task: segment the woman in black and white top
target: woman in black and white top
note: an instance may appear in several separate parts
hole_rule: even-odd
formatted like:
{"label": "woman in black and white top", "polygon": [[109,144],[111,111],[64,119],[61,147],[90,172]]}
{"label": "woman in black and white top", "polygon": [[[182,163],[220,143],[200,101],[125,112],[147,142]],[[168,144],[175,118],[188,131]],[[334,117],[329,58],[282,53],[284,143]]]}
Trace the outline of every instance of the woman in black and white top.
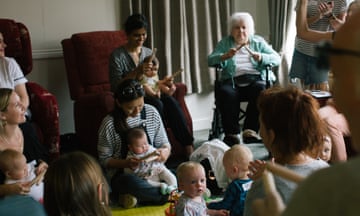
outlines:
{"label": "woman in black and white top", "polygon": [[[151,60],[155,54],[150,48],[143,46],[147,38],[148,26],[149,26],[146,18],[144,15],[135,13],[129,16],[124,23],[124,27],[127,37],[127,43],[115,49],[112,53],[109,60],[109,78],[111,85],[111,90],[115,93],[118,83],[125,79],[131,78],[140,81],[142,78],[144,73],[153,70],[155,68]],[[163,122],[167,128],[170,128],[176,140],[184,146],[187,156],[190,156],[194,149],[192,131],[189,130],[185,115],[178,101],[170,95],[166,94],[162,94],[160,98],[156,97],[145,97],[145,103],[156,107],[162,118]],[[173,78],[168,76],[159,78],[166,79],[173,82]]]}
{"label": "woman in black and white top", "polygon": [[[329,91],[328,82],[328,70],[319,70],[316,66],[317,59],[315,51],[316,43],[306,40],[298,35],[295,39],[295,47],[293,55],[291,67],[289,75],[292,83],[299,79],[302,87],[311,90],[322,90]],[[331,32],[337,29],[345,20],[347,5],[345,0],[334,0],[330,1],[320,0],[308,0],[306,17],[309,29],[322,32]],[[300,6],[296,5],[296,10]]]}
{"label": "woman in black and white top", "polygon": [[125,174],[122,172],[123,168],[135,168],[139,165],[140,161],[135,159],[125,159],[127,151],[127,145],[125,142],[125,134],[129,128],[138,127],[144,127],[148,138],[148,142],[155,147],[160,154],[158,161],[164,162],[168,159],[171,149],[160,115],[154,107],[144,103],[144,91],[142,85],[135,80],[131,79],[127,79],[120,83],[115,92],[115,110],[104,118],[99,129],[98,154],[100,162],[105,169],[106,167],[106,173],[111,185],[112,190],[111,199],[120,200],[120,204],[127,208],[134,207],[137,202],[144,204],[163,204],[167,202],[167,196],[160,193],[160,188],[150,185],[147,181],[132,174]]}

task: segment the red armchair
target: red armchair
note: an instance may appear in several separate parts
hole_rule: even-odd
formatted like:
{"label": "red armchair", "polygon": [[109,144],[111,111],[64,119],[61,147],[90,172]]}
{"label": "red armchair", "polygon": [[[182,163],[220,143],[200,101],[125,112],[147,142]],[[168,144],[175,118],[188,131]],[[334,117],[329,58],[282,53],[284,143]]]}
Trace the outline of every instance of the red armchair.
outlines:
{"label": "red armchair", "polygon": [[[27,82],[26,86],[30,99],[30,103],[29,107],[32,114],[32,122],[34,125],[41,143],[48,147],[50,155],[50,159],[54,159],[59,155],[60,151],[59,120],[59,112],[57,100],[52,94],[38,84],[33,82]],[[17,62],[20,66],[24,74],[25,75],[29,74],[32,70],[33,65],[31,41],[29,31],[24,24],[10,19],[0,19],[0,32],[2,32],[5,42],[7,45],[5,52],[6,56],[15,58]]]}
{"label": "red armchair", "polygon": [[[97,157],[97,149],[98,129],[102,120],[109,112],[113,110],[114,104],[113,95],[110,89],[109,74],[109,57],[113,50],[126,42],[126,35],[124,31],[97,31],[91,32],[73,34],[70,38],[62,40],[63,52],[71,98],[74,102],[74,111],[75,131],[81,148],[86,152]],[[181,83],[177,83],[177,89],[174,96],[179,102],[185,114],[188,124],[189,130],[192,131],[192,120],[184,99],[187,89],[186,85]],[[169,128],[167,128],[168,136],[172,146],[172,156],[169,160],[180,160],[186,157],[185,150],[183,146],[177,142]]]}

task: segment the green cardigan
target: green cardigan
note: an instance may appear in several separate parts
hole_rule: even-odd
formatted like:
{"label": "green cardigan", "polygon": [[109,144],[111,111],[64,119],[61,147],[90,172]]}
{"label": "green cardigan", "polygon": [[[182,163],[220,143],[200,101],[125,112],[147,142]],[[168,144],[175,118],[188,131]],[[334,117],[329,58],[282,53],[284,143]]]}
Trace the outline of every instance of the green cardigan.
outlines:
{"label": "green cardigan", "polygon": [[[254,51],[261,53],[262,57],[262,61],[258,62],[251,58],[251,62],[256,70],[260,71],[262,80],[266,80],[266,65],[278,66],[281,60],[279,54],[274,50],[272,48],[261,36],[255,35],[251,35],[253,36],[249,36],[249,48]],[[223,70],[221,76],[221,81],[226,80],[232,78],[235,73],[235,69],[236,67],[235,62],[233,58],[228,59],[224,61],[221,61],[221,56],[229,51],[229,49],[235,47],[235,43],[232,36],[227,36],[220,41],[216,46],[214,51],[208,56],[208,65],[212,67],[219,65]],[[269,77],[271,81],[275,81],[277,79],[272,71],[270,72]]]}

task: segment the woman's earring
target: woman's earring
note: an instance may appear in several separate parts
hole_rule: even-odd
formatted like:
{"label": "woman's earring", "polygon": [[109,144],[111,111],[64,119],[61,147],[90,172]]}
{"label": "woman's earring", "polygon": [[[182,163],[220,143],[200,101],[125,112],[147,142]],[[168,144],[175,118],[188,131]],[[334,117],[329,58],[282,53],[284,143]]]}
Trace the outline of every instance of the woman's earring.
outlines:
{"label": "woman's earring", "polygon": [[103,197],[102,188],[104,184],[105,183],[100,183],[100,185],[99,183],[97,187],[99,199],[101,205],[105,205],[105,201],[104,203],[103,199],[102,195]]}
{"label": "woman's earring", "polygon": [[98,195],[99,201],[101,205],[105,205],[105,201],[103,200],[104,196],[103,198],[104,195],[103,190],[104,183],[100,183],[97,185]]}
{"label": "woman's earring", "polygon": [[7,121],[5,120],[0,119],[0,124],[3,129],[7,124]]}

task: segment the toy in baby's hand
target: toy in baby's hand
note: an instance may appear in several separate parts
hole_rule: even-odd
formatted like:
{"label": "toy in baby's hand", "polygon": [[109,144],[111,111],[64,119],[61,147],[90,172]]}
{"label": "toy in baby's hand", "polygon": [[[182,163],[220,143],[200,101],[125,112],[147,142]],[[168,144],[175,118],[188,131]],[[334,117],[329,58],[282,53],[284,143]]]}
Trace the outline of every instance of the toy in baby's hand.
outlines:
{"label": "toy in baby's hand", "polygon": [[33,186],[34,184],[38,185],[43,179],[46,172],[46,169],[44,170],[40,173],[30,182],[30,186]]}
{"label": "toy in baby's hand", "polygon": [[168,76],[164,78],[161,80],[159,80],[158,84],[161,91],[161,92],[166,94],[171,95],[175,92],[176,88],[176,87],[174,83],[174,78],[183,72],[183,69],[180,69],[174,73],[170,76]]}
{"label": "toy in baby's hand", "polygon": [[175,216],[175,206],[177,203],[182,193],[177,190],[175,190],[171,192],[169,198],[170,205],[165,211],[165,215],[168,216]]}
{"label": "toy in baby's hand", "polygon": [[152,54],[146,57],[145,56],[144,62],[150,63],[153,62],[153,61],[156,57],[157,48],[153,48],[152,53]]}
{"label": "toy in baby's hand", "polygon": [[173,78],[181,74],[184,70],[181,68],[179,70],[172,74],[171,78]]}
{"label": "toy in baby's hand", "polygon": [[173,86],[174,82],[173,82],[175,77],[179,75],[183,72],[183,70],[181,67],[179,70],[175,72],[170,76],[165,77],[163,80],[163,84],[170,88]]}
{"label": "toy in baby's hand", "polygon": [[153,152],[139,159],[141,160],[148,163],[153,161],[157,159],[158,159],[158,158],[160,155],[161,154],[157,151],[153,151]]}

